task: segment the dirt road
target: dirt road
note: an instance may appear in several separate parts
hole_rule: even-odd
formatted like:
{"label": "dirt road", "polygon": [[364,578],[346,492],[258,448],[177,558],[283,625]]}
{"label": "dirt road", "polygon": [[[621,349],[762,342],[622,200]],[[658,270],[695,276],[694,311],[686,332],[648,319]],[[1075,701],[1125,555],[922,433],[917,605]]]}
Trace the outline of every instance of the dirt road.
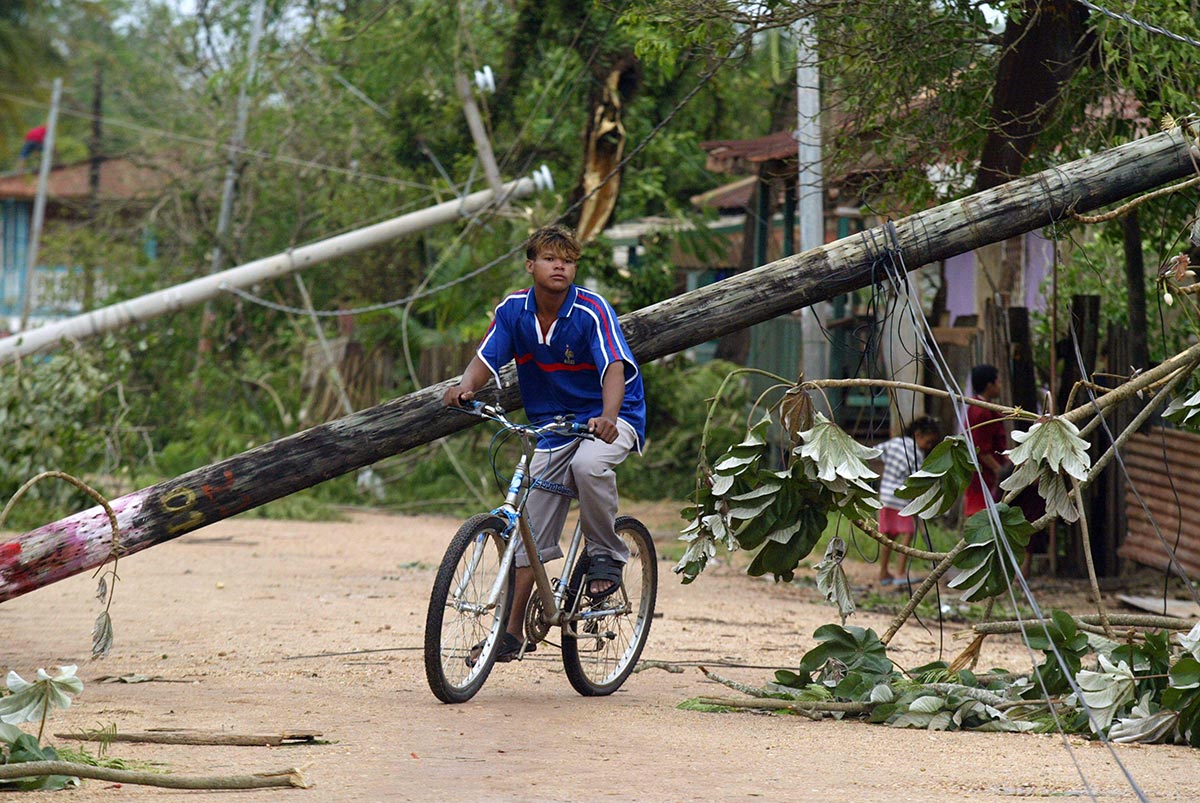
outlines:
{"label": "dirt road", "polygon": [[[73,707],[52,719],[53,732],[110,727],[126,732],[165,728],[267,734],[290,730],[317,730],[328,743],[268,748],[113,744],[109,755],[157,763],[178,774],[238,774],[302,767],[313,788],[232,792],[184,792],[87,780],[80,790],[0,796],[4,799],[72,801],[210,800],[265,801],[738,801],[1007,801],[1015,797],[1075,797],[1137,801],[1126,771],[1150,801],[1195,801],[1200,787],[1200,754],[1180,747],[1107,747],[1075,738],[911,731],[851,722],[814,722],[795,716],[696,713],[675,707],[690,696],[727,693],[695,669],[702,664],[743,682],[760,685],[775,667],[795,666],[819,625],[837,619],[810,589],[751,578],[721,565],[683,587],[663,562],[658,616],[643,658],[677,664],[683,673],[647,668],[610,698],[584,699],[571,691],[555,649],[544,648],[520,664],[499,665],[475,700],[455,707],[438,703],[425,686],[421,651],[424,613],[436,565],[456,520],[355,513],[348,523],[305,523],[236,518],[123,559],[113,615],[117,642],[108,659],[88,661],[91,627],[98,610],[91,577],[74,577],[0,605],[0,669],[32,677],[38,667],[77,663],[86,687]],[[896,660],[914,666],[937,657],[940,635],[908,626],[889,651]],[[1028,669],[1028,658],[1016,644],[988,643],[981,665]],[[672,539],[673,509],[640,510],[663,544]],[[888,618],[860,612],[850,622],[884,631]],[[101,682],[100,678],[134,675],[158,678],[142,683]],[[963,645],[945,634],[947,660]]]}

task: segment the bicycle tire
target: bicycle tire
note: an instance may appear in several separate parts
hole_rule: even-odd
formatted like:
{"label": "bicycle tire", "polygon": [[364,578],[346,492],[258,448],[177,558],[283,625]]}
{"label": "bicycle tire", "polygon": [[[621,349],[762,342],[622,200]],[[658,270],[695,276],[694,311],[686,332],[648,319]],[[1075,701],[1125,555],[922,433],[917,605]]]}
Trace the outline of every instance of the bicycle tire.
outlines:
{"label": "bicycle tire", "polygon": [[[505,519],[489,514],[479,514],[466,521],[448,545],[433,586],[426,620],[424,654],[427,681],[435,697],[446,703],[460,703],[471,699],[483,685],[495,663],[501,638],[505,631],[512,603],[514,573],[510,567],[501,595],[494,607],[486,607],[486,601],[499,574],[501,558],[507,545],[502,535],[506,526]],[[483,649],[473,662],[468,661],[471,649],[482,641]],[[461,586],[462,594],[456,598],[457,591]]]}
{"label": "bicycle tire", "polygon": [[[584,616],[590,611],[597,612],[607,606],[628,604],[629,611],[598,618],[571,622],[562,629],[562,657],[566,675],[573,688],[583,696],[603,696],[611,694],[621,687],[636,665],[649,634],[657,593],[657,559],[653,541],[647,528],[633,517],[621,516],[616,519],[616,532],[630,550],[630,557],[623,570],[621,588],[592,608],[584,608],[579,613]],[[586,581],[586,561],[580,560],[573,569],[571,587],[582,589]]]}

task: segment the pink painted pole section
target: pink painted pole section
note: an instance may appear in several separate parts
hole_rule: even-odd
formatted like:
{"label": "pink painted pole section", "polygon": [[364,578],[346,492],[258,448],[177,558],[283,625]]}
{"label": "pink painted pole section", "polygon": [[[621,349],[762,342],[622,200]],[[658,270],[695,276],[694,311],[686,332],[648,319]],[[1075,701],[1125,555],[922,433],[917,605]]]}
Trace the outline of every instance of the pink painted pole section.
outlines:
{"label": "pink painted pole section", "polygon": [[[18,540],[0,544],[0,588],[4,588],[5,598],[14,597],[88,569],[98,567],[108,559],[112,551],[112,528],[110,519],[100,505],[70,517],[51,523],[25,534]],[[149,546],[146,527],[136,524],[146,493],[143,489],[109,503],[117,519],[122,555]]]}

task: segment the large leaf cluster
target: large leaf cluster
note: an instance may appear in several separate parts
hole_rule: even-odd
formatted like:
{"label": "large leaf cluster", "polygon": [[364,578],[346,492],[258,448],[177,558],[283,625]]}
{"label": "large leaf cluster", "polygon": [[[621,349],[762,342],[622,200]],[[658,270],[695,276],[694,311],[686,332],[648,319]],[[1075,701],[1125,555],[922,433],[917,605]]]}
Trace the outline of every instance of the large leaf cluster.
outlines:
{"label": "large leaf cluster", "polygon": [[1080,436],[1078,428],[1065,419],[1056,417],[1037,422],[1026,431],[1014,431],[1011,436],[1018,445],[1007,452],[1016,468],[999,486],[1006,491],[1019,491],[1037,480],[1039,495],[1046,501],[1046,512],[1074,523],[1079,517],[1079,512],[1067,486],[1067,476],[1078,482],[1086,479],[1091,464],[1087,442]]}
{"label": "large leaf cluster", "polygon": [[813,631],[818,644],[804,654],[796,671],[778,670],[775,674],[775,684],[782,688],[803,690],[814,685],[828,689],[832,697],[852,701],[868,701],[875,686],[889,681],[893,675],[894,667],[885,646],[873,629],[826,624]]}
{"label": "large leaf cluster", "polygon": [[769,436],[773,419],[765,414],[748,431],[745,439],[728,450],[709,467],[702,465],[691,506],[683,512],[690,522],[680,537],[689,544],[676,569],[687,583],[695,579],[720,546],[757,551],[747,571],[754,576],[770,573],[778,580],[791,581],[799,562],[808,556],[823,532],[830,514],[839,513],[856,519],[873,513],[878,504],[871,481],[878,476],[866,463],[880,453],[857,443],[834,423],[817,412],[810,427],[797,434],[798,443],[786,454],[784,468],[772,468]]}

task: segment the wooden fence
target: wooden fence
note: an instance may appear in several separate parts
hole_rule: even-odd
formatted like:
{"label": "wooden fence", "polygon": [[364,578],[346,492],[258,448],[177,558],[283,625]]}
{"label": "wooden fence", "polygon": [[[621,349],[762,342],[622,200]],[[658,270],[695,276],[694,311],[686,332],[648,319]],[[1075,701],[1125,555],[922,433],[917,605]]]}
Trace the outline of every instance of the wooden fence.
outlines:
{"label": "wooden fence", "polygon": [[1127,533],[1117,552],[1122,558],[1164,570],[1170,566],[1171,551],[1188,577],[1200,577],[1200,435],[1176,430],[1156,427],[1131,437],[1122,452],[1130,480],[1125,486]]}

